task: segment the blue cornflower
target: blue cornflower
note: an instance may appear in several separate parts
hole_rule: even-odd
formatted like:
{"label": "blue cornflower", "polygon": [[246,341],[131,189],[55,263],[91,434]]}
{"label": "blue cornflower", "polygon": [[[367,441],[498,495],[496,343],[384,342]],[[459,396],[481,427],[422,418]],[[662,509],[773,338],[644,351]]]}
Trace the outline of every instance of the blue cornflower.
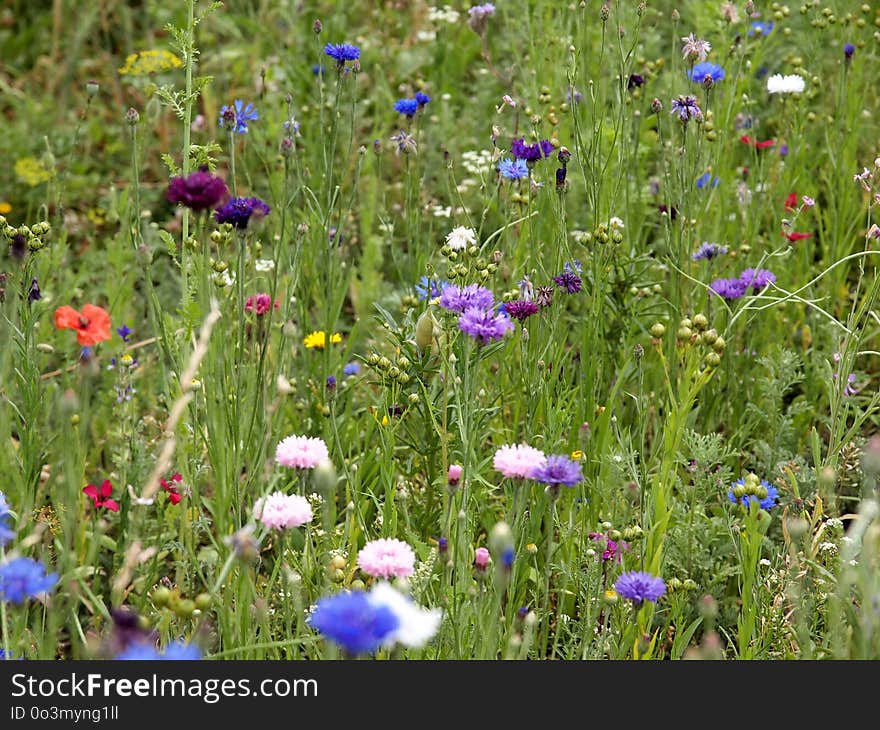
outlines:
{"label": "blue cornflower", "polygon": [[563,267],[563,272],[578,274],[582,273],[582,265],[581,261],[577,259],[574,259],[570,262],[566,262]]}
{"label": "blue cornflower", "polygon": [[514,180],[523,179],[529,177],[529,171],[527,163],[524,159],[513,159],[505,158],[499,162],[498,169],[503,178]]}
{"label": "blue cornflower", "polygon": [[717,176],[713,177],[710,173],[706,172],[697,179],[696,186],[699,190],[705,187],[718,187],[720,181]]}
{"label": "blue cornflower", "polygon": [[360,49],[356,46],[348,44],[332,44],[328,43],[324,48],[324,54],[330,57],[337,61],[337,66],[342,67],[348,61],[354,61],[359,59],[360,55]]}
{"label": "blue cornflower", "polygon": [[398,629],[401,620],[390,608],[383,604],[375,604],[364,592],[338,593],[338,594],[322,598],[317,603],[309,621],[312,627],[332,641],[338,644],[351,654],[369,653],[378,649],[389,635]]}
{"label": "blue cornflower", "polygon": [[704,83],[706,77],[709,77],[713,83],[717,83],[725,78],[725,73],[722,67],[716,64],[709,62],[704,62],[694,65],[688,77],[695,83]]}
{"label": "blue cornflower", "polygon": [[619,596],[632,601],[635,605],[639,605],[645,600],[655,603],[666,591],[666,587],[662,578],[656,577],[649,573],[638,571],[634,571],[627,573],[623,573],[617,580],[614,587]]}
{"label": "blue cornflower", "polygon": [[851,43],[846,43],[844,46],[844,56],[846,61],[851,60],[855,52],[855,46]]}
{"label": "blue cornflower", "polygon": [[511,568],[515,560],[515,551],[513,547],[509,546],[503,551],[501,558],[501,563],[504,568]]}
{"label": "blue cornflower", "polygon": [[313,75],[323,77],[325,71],[325,67],[321,64],[314,64],[312,67],[312,71]]}
{"label": "blue cornflower", "polygon": [[412,118],[418,110],[420,105],[416,99],[399,99],[394,105],[394,110],[401,114],[403,114],[409,118]]}
{"label": "blue cornflower", "polygon": [[547,457],[545,462],[532,470],[531,479],[553,486],[563,485],[572,487],[583,480],[580,463],[564,455],[552,455]]}
{"label": "blue cornflower", "polygon": [[199,648],[191,644],[186,644],[181,641],[177,641],[167,646],[162,658],[166,660],[189,661],[198,660],[202,660],[202,654]]}
{"label": "blue cornflower", "polygon": [[[778,489],[765,480],[763,480],[759,483],[767,490],[767,496],[759,501],[760,508],[764,510],[770,510],[778,501]],[[735,504],[740,504],[749,509],[751,499],[758,499],[753,495],[745,495],[738,499],[734,494],[733,487],[728,493],[728,497],[731,502]],[[744,478],[739,478],[732,486],[744,486],[745,482]]]}
{"label": "blue cornflower", "polygon": [[415,95],[415,99],[419,106],[423,107],[428,104],[431,100],[430,96],[422,92],[417,92]]}
{"label": "blue cornflower", "polygon": [[202,656],[201,652],[196,646],[178,641],[172,643],[166,648],[164,653],[160,653],[153,645],[142,641],[138,641],[131,644],[116,656],[116,660],[150,661],[161,660],[200,660]]}
{"label": "blue cornflower", "polygon": [[692,254],[692,260],[696,261],[703,259],[710,260],[718,256],[726,254],[729,248],[716,243],[704,242],[697,251]]}
{"label": "blue cornflower", "polygon": [[12,654],[1,648],[0,649],[0,661],[3,661],[9,659],[13,659]]}
{"label": "blue cornflower", "polygon": [[125,324],[124,324],[116,330],[117,334],[122,338],[123,342],[128,342],[129,338],[133,331]]}
{"label": "blue cornflower", "polygon": [[432,299],[440,297],[443,289],[449,282],[437,279],[430,278],[426,276],[421,276],[419,282],[414,287],[419,300]]}
{"label": "blue cornflower", "polygon": [[10,527],[11,512],[4,494],[0,491],[0,547],[4,546],[14,538],[16,533]]}
{"label": "blue cornflower", "polygon": [[360,367],[359,363],[355,362],[350,362],[344,366],[343,371],[344,376],[352,376],[357,375],[360,371]]}
{"label": "blue cornflower", "polygon": [[764,37],[768,36],[774,28],[774,22],[770,21],[766,22],[760,21],[753,21],[748,32],[748,36],[754,36],[759,34]]}
{"label": "blue cornflower", "polygon": [[29,598],[33,598],[50,590],[59,581],[56,573],[47,574],[42,563],[29,558],[19,557],[0,565],[0,599],[21,605]]}
{"label": "blue cornflower", "polygon": [[248,127],[247,122],[259,119],[258,113],[252,103],[245,105],[242,100],[238,99],[234,101],[234,109],[226,104],[221,108],[219,122],[220,126],[232,130],[236,133],[248,133]]}
{"label": "blue cornflower", "polygon": [[131,644],[114,658],[125,661],[159,660],[162,658],[154,646],[141,642],[137,642]]}
{"label": "blue cornflower", "polygon": [[246,229],[252,216],[262,217],[270,213],[270,207],[264,202],[257,198],[242,198],[238,197],[231,199],[224,205],[215,211],[215,218],[218,223],[229,223],[238,229]]}

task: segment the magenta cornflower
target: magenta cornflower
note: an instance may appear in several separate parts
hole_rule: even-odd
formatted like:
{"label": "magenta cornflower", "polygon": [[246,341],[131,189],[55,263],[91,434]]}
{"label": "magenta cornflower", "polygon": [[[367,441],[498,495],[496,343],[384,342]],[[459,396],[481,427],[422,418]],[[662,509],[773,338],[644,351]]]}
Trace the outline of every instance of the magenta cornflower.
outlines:
{"label": "magenta cornflower", "polygon": [[506,478],[531,478],[534,470],[544,465],[546,461],[544,453],[536,448],[523,443],[518,445],[503,445],[496,452],[493,458],[493,467]]}
{"label": "magenta cornflower", "polygon": [[496,315],[491,311],[475,307],[470,307],[459,317],[458,326],[461,331],[480,341],[484,344],[488,344],[489,342],[502,339],[506,333],[515,327],[509,317],[500,314]]}
{"label": "magenta cornflower", "polygon": [[525,300],[513,300],[503,305],[508,316],[521,322],[540,310],[536,302]]}
{"label": "magenta cornflower", "polygon": [[254,312],[259,316],[263,316],[273,308],[278,311],[280,303],[277,299],[273,304],[270,294],[262,293],[254,296],[249,296],[245,305],[245,310],[249,312]]}
{"label": "magenta cornflower", "polygon": [[207,166],[203,166],[198,170],[185,177],[173,177],[170,181],[167,196],[169,202],[185,206],[196,212],[216,208],[228,195],[228,189],[225,182],[220,178],[211,174]]}
{"label": "magenta cornflower", "polygon": [[265,498],[258,499],[253,508],[254,517],[267,527],[278,530],[297,528],[311,521],[313,517],[311,505],[306,498],[298,495],[286,495],[278,490]]}
{"label": "magenta cornflower", "polygon": [[415,554],[411,546],[405,542],[394,538],[382,538],[368,542],[359,552],[357,558],[358,567],[365,573],[371,576],[384,578],[407,577],[412,575],[414,570]]}
{"label": "magenta cornflower", "polygon": [[319,438],[293,435],[285,438],[276,447],[276,462],[281,465],[301,469],[311,469],[330,459],[326,443]]}

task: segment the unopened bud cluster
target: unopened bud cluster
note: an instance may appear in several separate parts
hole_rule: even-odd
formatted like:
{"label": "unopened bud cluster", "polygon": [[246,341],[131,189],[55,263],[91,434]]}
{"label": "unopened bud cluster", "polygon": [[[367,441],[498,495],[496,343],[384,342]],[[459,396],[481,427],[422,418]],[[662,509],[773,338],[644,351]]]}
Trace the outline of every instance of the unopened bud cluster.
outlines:
{"label": "unopened bud cluster", "polygon": [[24,251],[24,247],[32,253],[40,250],[47,245],[47,236],[52,228],[47,221],[41,221],[30,226],[22,225],[16,228],[10,225],[5,217],[0,214],[0,231],[10,247],[14,249],[21,247],[21,251],[13,250],[12,255],[20,258]]}
{"label": "unopened bud cluster", "polygon": [[759,477],[753,473],[749,473],[744,479],[742,484],[738,484],[733,487],[733,495],[741,504],[744,497],[749,496],[753,496],[759,501],[767,498],[768,494],[767,488],[761,484]]}
{"label": "unopened bud cluster", "polygon": [[692,346],[700,347],[704,350],[703,364],[707,370],[720,366],[722,356],[726,347],[726,342],[714,328],[710,328],[707,317],[701,313],[697,313],[692,318],[686,317],[681,320],[676,334],[678,345],[684,348]]}
{"label": "unopened bud cluster", "polygon": [[164,586],[158,586],[150,596],[154,605],[160,609],[167,609],[179,617],[185,619],[199,616],[210,608],[212,604],[212,597],[206,593],[200,593],[193,600],[183,596],[178,589],[172,590]]}
{"label": "unopened bud cluster", "polygon": [[456,250],[447,244],[442,247],[440,251],[447,261],[447,267],[446,278],[451,282],[458,280],[463,284],[474,281],[483,284],[499,269],[495,254],[491,259],[481,255],[478,247],[474,245]]}

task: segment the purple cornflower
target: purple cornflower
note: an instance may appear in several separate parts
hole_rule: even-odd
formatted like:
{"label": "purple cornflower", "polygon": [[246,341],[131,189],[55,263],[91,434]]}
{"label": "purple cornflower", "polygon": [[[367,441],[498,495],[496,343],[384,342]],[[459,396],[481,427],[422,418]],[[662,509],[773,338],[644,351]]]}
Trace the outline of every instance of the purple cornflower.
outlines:
{"label": "purple cornflower", "polygon": [[461,331],[476,339],[480,339],[483,344],[487,344],[492,341],[502,339],[505,334],[515,327],[510,319],[502,314],[495,315],[492,310],[471,306],[463,312],[458,321],[458,326]]}
{"label": "purple cornflower", "polygon": [[218,223],[229,223],[239,230],[247,229],[251,217],[261,218],[270,212],[270,207],[263,201],[258,198],[242,198],[238,197],[230,200],[223,206],[215,211],[215,218]]}
{"label": "purple cornflower", "polygon": [[30,304],[36,301],[39,301],[42,297],[41,291],[36,277],[33,277],[30,286],[28,290],[28,303]]}
{"label": "purple cornflower", "polygon": [[485,310],[491,310],[494,304],[494,297],[491,291],[476,284],[472,284],[462,288],[450,284],[443,287],[440,298],[440,306],[450,311],[462,313],[467,309],[474,308]]}
{"label": "purple cornflower", "polygon": [[203,166],[197,171],[192,173],[186,177],[173,177],[170,181],[166,197],[169,202],[187,207],[196,212],[212,209],[222,202],[228,195],[228,189],[226,184],[221,178],[211,174],[207,166]]}
{"label": "purple cornflower", "polygon": [[326,379],[326,388],[331,391],[335,390],[337,386],[337,379],[334,375],[329,375]]}
{"label": "purple cornflower", "polygon": [[563,455],[549,455],[544,463],[534,468],[531,473],[531,479],[553,486],[563,485],[572,487],[583,480],[580,463],[572,460],[567,456]]}
{"label": "purple cornflower", "polygon": [[710,285],[711,291],[723,298],[727,300],[735,300],[741,298],[746,292],[747,288],[747,284],[740,279],[716,279]]}
{"label": "purple cornflower", "polygon": [[337,67],[343,67],[347,61],[354,61],[360,59],[360,49],[356,46],[348,44],[334,44],[328,43],[324,48],[324,54],[330,57],[337,61]]}
{"label": "purple cornflower", "polygon": [[423,107],[428,104],[431,100],[430,96],[422,92],[417,92],[415,95],[415,99],[419,106],[419,107]]}
{"label": "purple cornflower", "polygon": [[671,100],[671,114],[677,115],[683,124],[687,124],[691,119],[702,120],[703,116],[698,101],[695,97],[687,95],[681,95]]}
{"label": "purple cornflower", "polygon": [[125,324],[115,330],[124,342],[129,342],[130,336],[134,331]]}
{"label": "purple cornflower", "polygon": [[402,114],[411,119],[419,109],[420,105],[416,99],[399,99],[394,105],[394,110],[401,114]]}
{"label": "purple cornflower", "polygon": [[615,590],[622,597],[631,601],[636,605],[640,605],[645,600],[655,603],[666,591],[666,587],[662,578],[656,577],[647,572],[634,571],[620,575],[615,584]]}
{"label": "purple cornflower", "polygon": [[632,91],[636,88],[642,87],[645,83],[644,75],[639,74],[635,73],[629,76],[627,80],[627,87],[628,91]]}
{"label": "purple cornflower", "polygon": [[529,175],[529,170],[525,159],[515,159],[505,158],[499,162],[498,169],[503,178],[513,180],[526,179]]}
{"label": "purple cornflower", "polygon": [[710,260],[718,256],[726,254],[728,251],[728,247],[720,245],[716,243],[704,242],[697,251],[692,254],[692,260],[696,261],[703,259]]}
{"label": "purple cornflower", "polygon": [[258,113],[252,103],[245,104],[241,99],[234,100],[234,108],[225,105],[221,108],[219,122],[220,126],[239,134],[248,132],[248,122],[259,119]]}
{"label": "purple cornflower", "polygon": [[707,76],[713,84],[725,79],[725,73],[722,67],[716,64],[709,62],[695,64],[689,73],[690,80],[696,83],[705,84]]}
{"label": "purple cornflower", "polygon": [[539,312],[539,307],[534,301],[526,300],[513,300],[505,304],[505,311],[508,316],[521,322],[525,321],[530,316]]}
{"label": "purple cornflower", "polygon": [[748,268],[742,272],[739,279],[747,289],[750,285],[756,294],[769,285],[775,283],[776,277],[772,272],[768,270]]}
{"label": "purple cornflower", "polygon": [[567,293],[572,294],[579,292],[582,288],[582,280],[571,267],[566,266],[563,270],[560,275],[552,277],[553,280],[560,289],[565,289]]}
{"label": "purple cornflower", "polygon": [[850,61],[854,54],[855,50],[855,46],[851,43],[846,43],[844,46],[844,56],[846,61]]}
{"label": "purple cornflower", "polygon": [[0,564],[0,600],[7,601],[17,604],[22,604],[29,598],[34,598],[50,590],[59,581],[56,573],[47,574],[41,562],[25,557],[19,557]]}
{"label": "purple cornflower", "polygon": [[511,154],[516,158],[532,163],[550,155],[553,151],[553,145],[546,139],[531,145],[526,144],[524,138],[517,138],[512,141],[511,146]]}

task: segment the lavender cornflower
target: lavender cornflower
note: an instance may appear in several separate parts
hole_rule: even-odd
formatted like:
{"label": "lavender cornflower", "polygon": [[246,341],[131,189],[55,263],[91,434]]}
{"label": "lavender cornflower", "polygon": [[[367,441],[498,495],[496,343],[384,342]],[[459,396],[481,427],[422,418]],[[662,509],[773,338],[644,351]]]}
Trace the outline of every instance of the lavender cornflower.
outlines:
{"label": "lavender cornflower", "polygon": [[337,68],[343,67],[347,61],[354,61],[360,59],[360,49],[356,46],[348,44],[335,44],[327,43],[324,48],[324,54],[330,57],[337,61]]}
{"label": "lavender cornflower", "polygon": [[857,378],[855,374],[851,373],[847,379],[847,384],[844,388],[843,394],[847,397],[852,397],[860,392],[861,388],[855,385]]}
{"label": "lavender cornflower", "polygon": [[552,277],[553,280],[560,289],[564,289],[567,293],[572,294],[579,292],[582,288],[582,280],[569,266],[562,271],[560,275]]}
{"label": "lavender cornflower", "polygon": [[450,284],[443,287],[440,297],[440,306],[452,312],[463,313],[466,309],[475,308],[486,310],[491,310],[494,304],[494,297],[491,291],[474,283],[462,288]]}
{"label": "lavender cornflower", "polygon": [[622,573],[615,583],[615,590],[622,597],[631,601],[637,606],[646,600],[654,603],[666,593],[666,587],[664,581],[660,578],[645,572],[634,571],[627,573]]}
{"label": "lavender cornflower", "polygon": [[714,243],[704,242],[697,251],[692,254],[692,260],[696,261],[701,259],[710,260],[718,256],[726,254],[728,251],[728,247]]}
{"label": "lavender cornflower", "polygon": [[683,95],[671,100],[671,114],[677,115],[682,123],[686,125],[691,119],[695,119],[700,122],[703,118],[703,114],[700,108],[698,101],[695,97],[687,95]]}
{"label": "lavender cornflower", "polygon": [[717,295],[727,300],[735,300],[741,298],[746,292],[747,288],[747,284],[739,279],[716,279],[710,285],[710,290]]}
{"label": "lavender cornflower", "polygon": [[219,122],[220,126],[236,133],[248,133],[248,128],[247,122],[259,119],[258,114],[252,103],[245,105],[242,100],[238,99],[234,101],[234,109],[226,104],[221,108]]}
{"label": "lavender cornflower", "polygon": [[544,463],[534,468],[531,473],[531,478],[535,480],[551,486],[563,485],[572,487],[583,480],[580,463],[564,455],[549,455]]}
{"label": "lavender cornflower", "polygon": [[240,198],[233,198],[220,208],[215,211],[215,220],[219,223],[229,223],[239,230],[247,229],[251,217],[260,218],[270,213],[270,207],[263,201],[258,198]]}
{"label": "lavender cornflower", "polygon": [[499,162],[498,169],[502,177],[511,180],[517,180],[529,177],[529,170],[525,159],[515,159],[505,158]]}
{"label": "lavender cornflower", "polygon": [[494,15],[495,11],[495,7],[491,2],[471,7],[468,11],[469,18],[468,25],[473,31],[479,35],[483,35],[485,32],[488,18]]}
{"label": "lavender cornflower", "polygon": [[403,154],[416,153],[417,151],[417,143],[415,137],[401,130],[389,139],[397,145],[396,154],[405,153]]}
{"label": "lavender cornflower", "polygon": [[360,366],[358,362],[352,361],[345,365],[343,369],[343,374],[348,377],[356,375],[360,372]]}
{"label": "lavender cornflower", "polygon": [[538,305],[533,301],[527,300],[513,300],[504,304],[506,314],[512,318],[522,322],[532,315],[537,313],[539,309]]}
{"label": "lavender cornflower", "polygon": [[776,281],[776,276],[769,270],[747,268],[740,276],[740,280],[747,289],[750,285],[756,294],[763,289]]}
{"label": "lavender cornflower", "polygon": [[725,73],[722,67],[716,64],[709,62],[695,64],[689,74],[690,80],[696,83],[704,84],[707,77],[710,79],[712,83],[717,83],[725,78]]}
{"label": "lavender cornflower", "polygon": [[485,344],[495,340],[500,340],[508,331],[512,330],[514,326],[510,319],[503,315],[495,315],[491,309],[485,309],[477,307],[468,307],[459,318],[458,325],[460,330]]}
{"label": "lavender cornflower", "polygon": [[413,117],[418,110],[420,106],[419,102],[415,99],[399,99],[394,105],[394,110],[410,119]]}
{"label": "lavender cornflower", "polygon": [[708,54],[711,50],[711,44],[707,41],[698,38],[692,33],[687,36],[680,39],[683,41],[682,52],[684,60],[692,62],[701,62],[705,61]]}

